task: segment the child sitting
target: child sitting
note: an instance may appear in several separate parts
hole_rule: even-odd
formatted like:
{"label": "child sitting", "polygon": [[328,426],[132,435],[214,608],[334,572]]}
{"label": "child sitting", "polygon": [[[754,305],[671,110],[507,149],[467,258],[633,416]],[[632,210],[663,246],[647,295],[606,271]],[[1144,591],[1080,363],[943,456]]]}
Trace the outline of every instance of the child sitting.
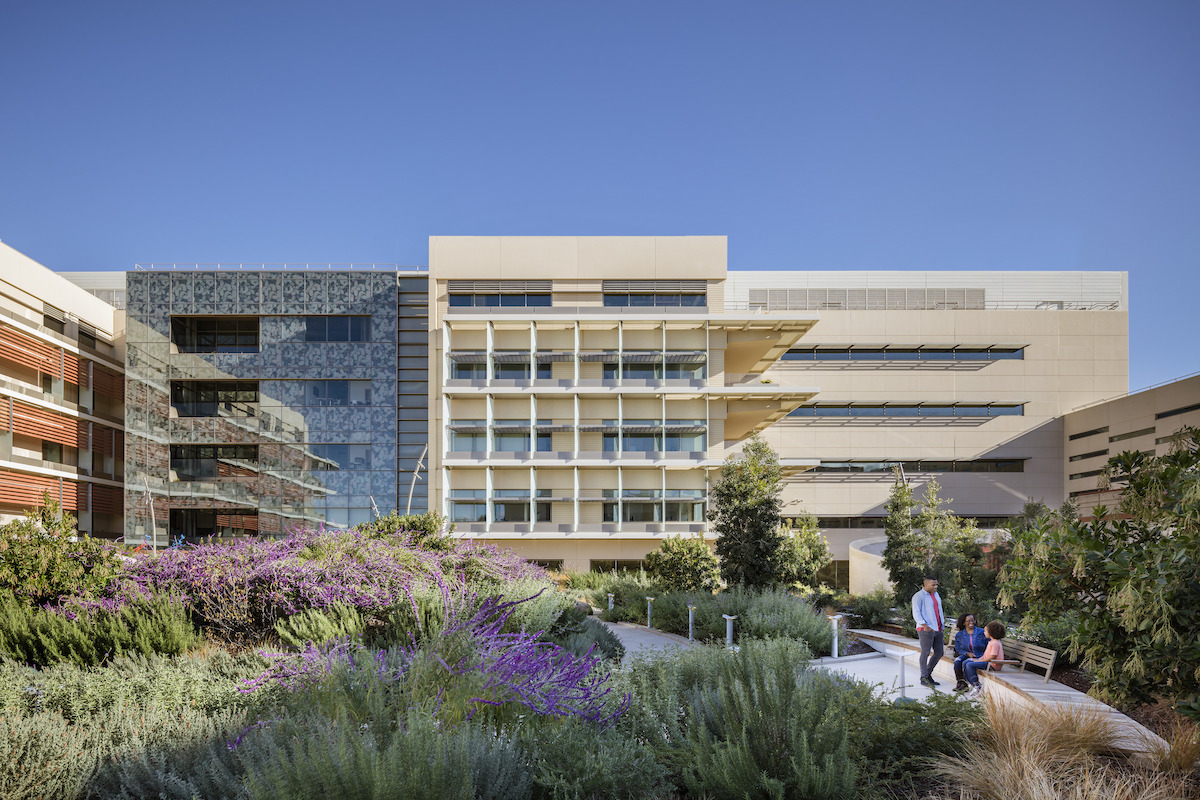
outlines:
{"label": "child sitting", "polygon": [[996,621],[991,621],[984,628],[984,633],[988,641],[982,657],[977,660],[969,660],[963,663],[963,667],[966,679],[971,686],[969,697],[978,697],[982,692],[982,687],[977,673],[981,669],[989,669],[998,670],[1002,669],[1003,665],[990,663],[1004,660],[1003,647],[1001,641],[1006,634],[1006,629],[1003,623]]}

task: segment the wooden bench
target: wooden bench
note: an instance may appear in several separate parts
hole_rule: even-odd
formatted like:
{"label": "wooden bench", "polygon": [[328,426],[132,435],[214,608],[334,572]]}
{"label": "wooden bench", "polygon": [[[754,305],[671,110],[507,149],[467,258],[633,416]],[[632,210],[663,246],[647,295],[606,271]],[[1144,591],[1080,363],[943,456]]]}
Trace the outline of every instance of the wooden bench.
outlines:
{"label": "wooden bench", "polygon": [[1023,672],[1027,666],[1034,666],[1045,670],[1044,683],[1049,682],[1057,656],[1057,652],[1051,649],[1012,639],[1006,639],[1002,640],[1005,659],[992,662],[998,664],[1018,666],[1017,672]]}

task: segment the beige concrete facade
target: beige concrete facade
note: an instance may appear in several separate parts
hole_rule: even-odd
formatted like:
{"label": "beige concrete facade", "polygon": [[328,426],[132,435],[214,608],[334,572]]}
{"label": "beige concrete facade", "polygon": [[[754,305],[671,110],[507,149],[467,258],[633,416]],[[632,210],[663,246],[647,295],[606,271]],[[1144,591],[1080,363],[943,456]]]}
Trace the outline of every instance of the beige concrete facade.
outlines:
{"label": "beige concrete facade", "polygon": [[[956,512],[992,523],[1018,512],[1028,496],[1056,505],[1064,497],[1063,414],[1070,409],[1127,390],[1127,294],[1125,273],[1037,272],[727,272],[725,237],[432,237],[430,243],[431,309],[431,444],[434,505],[458,520],[459,531],[512,547],[528,557],[586,570],[592,561],[638,561],[670,533],[708,534],[702,516],[706,476],[752,432],[761,432],[789,466],[784,515],[808,512],[820,517],[837,561],[850,559],[850,541],[877,535],[891,479],[890,462],[903,462],[918,487],[936,476]],[[703,307],[615,306],[605,298],[623,292],[703,293]],[[643,452],[644,442],[626,448],[627,435],[666,436],[684,430],[704,433],[703,450]],[[526,293],[528,300],[492,307],[450,305],[450,294]],[[632,521],[624,506],[648,507],[644,501],[661,504],[662,519]],[[528,508],[528,518],[509,522],[496,504],[506,497]],[[698,502],[683,521],[666,509],[679,497]],[[627,366],[653,362],[665,373]],[[685,364],[686,378],[670,366]]]}
{"label": "beige concrete facade", "polygon": [[1163,455],[1170,451],[1172,435],[1185,426],[1200,427],[1200,376],[1193,376],[1132,394],[1112,398],[1068,413],[1063,417],[1064,466],[1063,479],[1067,494],[1079,502],[1081,512],[1085,517],[1101,504],[1113,510],[1119,500],[1119,491],[1104,489],[1101,480],[1103,469],[1109,458],[1125,451],[1140,451],[1150,455]]}

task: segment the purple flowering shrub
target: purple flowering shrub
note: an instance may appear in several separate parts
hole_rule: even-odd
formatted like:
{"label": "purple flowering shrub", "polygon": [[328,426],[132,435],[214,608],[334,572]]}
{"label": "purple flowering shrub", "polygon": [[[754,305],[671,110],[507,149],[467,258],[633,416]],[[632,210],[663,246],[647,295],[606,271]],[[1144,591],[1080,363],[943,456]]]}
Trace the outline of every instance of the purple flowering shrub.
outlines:
{"label": "purple flowering shrub", "polygon": [[[336,716],[364,698],[390,697],[393,712],[431,705],[447,725],[482,718],[501,725],[528,716],[575,718],[607,727],[629,708],[630,696],[614,698],[600,659],[589,652],[579,657],[540,637],[543,632],[505,632],[507,620],[521,604],[532,599],[509,601],[493,597],[482,599],[443,587],[446,623],[441,632],[422,641],[380,650],[368,647],[359,640],[343,639],[321,645],[310,645],[299,654],[276,654],[270,668],[246,685],[244,692],[264,692],[281,703]],[[369,716],[364,708],[350,715],[363,720]]]}
{"label": "purple flowering shrub", "polygon": [[505,583],[520,579],[544,577],[544,571],[509,552],[487,545],[452,539],[435,551],[423,549],[410,535],[379,535],[359,530],[301,530],[280,539],[255,538],[138,555],[122,569],[122,576],[99,597],[65,600],[66,605],[95,606],[115,610],[138,598],[171,592],[187,604],[199,623],[213,636],[232,641],[256,640],[268,635],[277,620],[310,609],[322,609],[341,604],[368,611],[383,611],[403,604],[417,609],[416,595],[435,591],[439,581]]}

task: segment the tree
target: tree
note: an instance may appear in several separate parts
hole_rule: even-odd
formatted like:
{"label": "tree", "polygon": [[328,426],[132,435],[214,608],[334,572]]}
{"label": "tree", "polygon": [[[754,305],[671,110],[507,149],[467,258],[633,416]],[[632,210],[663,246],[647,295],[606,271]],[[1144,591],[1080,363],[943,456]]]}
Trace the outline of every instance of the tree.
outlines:
{"label": "tree", "polygon": [[717,557],[700,536],[688,538],[674,536],[666,538],[658,549],[648,554],[646,558],[646,570],[669,591],[713,591],[718,587],[720,578]]}
{"label": "tree", "polygon": [[819,571],[833,561],[827,541],[821,533],[815,516],[806,513],[798,516],[796,526],[786,532],[779,551],[777,578],[782,583],[789,586],[801,585],[807,588],[813,588]]}
{"label": "tree", "polygon": [[885,507],[888,511],[885,529],[888,539],[884,554],[884,565],[894,586],[897,605],[904,606],[921,586],[923,576],[936,577],[941,585],[940,591],[948,607],[969,609],[981,615],[995,607],[997,594],[996,571],[987,567],[982,548],[983,536],[972,519],[962,519],[949,510],[950,499],[941,498],[939,482],[931,480],[926,484],[918,515],[912,513],[917,504],[913,492],[897,471],[895,483]]}
{"label": "tree", "polygon": [[1073,613],[1079,621],[1069,637],[1069,655],[1081,659],[1094,676],[1093,692],[1109,702],[1146,702],[1161,698],[1174,699],[1193,708],[1200,707],[1200,517],[1200,428],[1182,428],[1169,454],[1159,456],[1124,452],[1108,460],[1108,481],[1124,490],[1118,507],[1124,518],[1111,516],[1104,506],[1096,509],[1092,518],[1074,519],[1061,514],[1046,518],[1034,529],[1013,538],[1013,552],[1002,573],[1002,601],[1011,605],[1019,595],[1029,604],[1029,620],[1043,623]]}
{"label": "tree", "polygon": [[756,435],[749,439],[741,452],[726,458],[719,477],[710,481],[708,518],[718,535],[716,548],[723,579],[730,584],[740,584],[749,587],[762,587],[776,583],[779,552],[785,538],[780,523],[782,479],[778,458],[766,442]]}

